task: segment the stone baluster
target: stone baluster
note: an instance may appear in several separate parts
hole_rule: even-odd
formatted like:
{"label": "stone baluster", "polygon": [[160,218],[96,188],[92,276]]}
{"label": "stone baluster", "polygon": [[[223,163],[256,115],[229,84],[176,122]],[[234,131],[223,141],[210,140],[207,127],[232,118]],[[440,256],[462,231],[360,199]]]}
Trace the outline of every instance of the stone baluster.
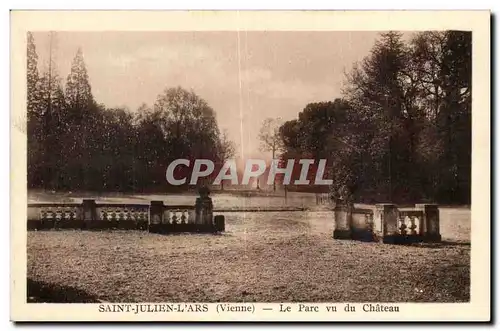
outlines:
{"label": "stone baluster", "polygon": [[400,223],[398,228],[399,232],[402,236],[406,236],[408,231],[408,225],[406,221],[406,215],[403,215],[399,214],[398,217],[398,219]]}
{"label": "stone baluster", "polygon": [[417,235],[417,231],[415,230],[419,227],[418,226],[416,223],[416,217],[414,216],[410,216],[410,224],[409,228],[410,232],[410,235]]}

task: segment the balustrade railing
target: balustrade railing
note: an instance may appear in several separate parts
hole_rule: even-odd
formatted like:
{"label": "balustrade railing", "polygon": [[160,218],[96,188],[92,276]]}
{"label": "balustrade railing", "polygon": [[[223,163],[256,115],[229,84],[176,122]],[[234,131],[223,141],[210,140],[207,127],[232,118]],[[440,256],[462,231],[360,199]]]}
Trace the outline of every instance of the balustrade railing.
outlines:
{"label": "balustrade railing", "polygon": [[423,211],[405,208],[400,208],[398,218],[398,225],[399,233],[404,236],[410,235],[413,236],[421,235],[423,227],[422,223],[423,221]]}
{"label": "balustrade railing", "polygon": [[339,239],[380,240],[387,243],[407,243],[425,241],[440,241],[441,237],[439,231],[439,211],[437,205],[429,204],[418,204],[410,208],[399,208],[395,205],[391,204],[381,204],[375,205],[375,210],[354,208],[341,201],[337,201],[334,209],[335,227],[333,237]]}
{"label": "balustrade railing", "polygon": [[28,230],[34,230],[66,228],[85,229],[147,229],[151,232],[163,233],[184,231],[193,232],[207,232],[220,231],[219,228],[224,228],[224,221],[219,217],[216,225],[214,221],[212,200],[206,196],[198,199],[196,205],[166,205],[161,201],[151,201],[151,204],[120,204],[98,203],[94,200],[85,200],[81,203],[62,204],[52,203],[36,203],[28,204]]}

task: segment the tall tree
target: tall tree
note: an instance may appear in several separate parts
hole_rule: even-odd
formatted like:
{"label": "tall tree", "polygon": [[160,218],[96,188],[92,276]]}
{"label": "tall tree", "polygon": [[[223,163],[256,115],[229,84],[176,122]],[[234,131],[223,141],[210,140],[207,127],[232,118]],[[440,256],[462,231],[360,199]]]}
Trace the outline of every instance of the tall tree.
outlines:
{"label": "tall tree", "polygon": [[[280,127],[282,124],[281,118],[266,118],[262,123],[258,136],[261,143],[260,147],[262,151],[271,152],[273,161],[277,157],[276,153],[280,151],[282,147],[282,140],[280,132]],[[273,191],[276,191],[276,180],[273,183]]]}
{"label": "tall tree", "polygon": [[[223,163],[231,158],[235,156],[236,150],[234,142],[229,139],[226,129],[220,134],[219,143],[217,148],[218,154],[219,168],[222,167]],[[224,180],[221,180],[221,190],[224,190]]]}
{"label": "tall tree", "polygon": [[361,144],[370,143],[363,148],[375,164],[372,165],[373,173],[371,186],[380,191],[386,192],[386,199],[393,201],[397,197],[401,197],[413,194],[407,190],[413,186],[407,184],[411,168],[412,151],[411,144],[411,137],[415,135],[415,109],[413,100],[415,92],[414,82],[407,71],[408,51],[400,33],[390,32],[382,34],[379,40],[375,44],[370,54],[347,75],[347,87],[344,91],[344,95],[356,113],[356,120],[360,125],[359,140]]}
{"label": "tall tree", "polygon": [[192,92],[179,87],[165,89],[163,93],[159,95],[154,105],[153,112],[159,119],[166,142],[170,148],[170,152],[164,162],[179,158],[185,158],[193,160],[197,158],[210,159],[216,164],[219,163],[218,157],[219,137],[220,133],[215,116],[215,112],[204,99]]}
{"label": "tall tree", "polygon": [[426,113],[425,124],[419,143],[420,168],[424,169],[425,174],[422,178],[426,194],[436,200],[447,202],[453,201],[470,202],[470,185],[471,115],[470,111],[471,101],[471,33],[458,31],[434,31],[418,33],[411,41],[412,55],[411,60],[417,76],[419,101]]}
{"label": "tall tree", "polygon": [[437,118],[439,131],[443,142],[444,152],[439,167],[446,170],[441,175],[444,180],[443,187],[439,195],[443,197],[447,197],[452,201],[470,202],[471,168],[471,119],[472,63],[471,59],[472,51],[471,33],[460,31],[446,31],[445,36],[446,40],[443,58],[443,66],[441,71],[443,84],[443,102]]}
{"label": "tall tree", "polygon": [[167,163],[172,160],[167,160],[172,151],[172,149],[167,140],[167,134],[164,130],[165,123],[163,118],[161,112],[150,109],[147,105],[144,104],[138,109],[135,121],[137,147],[136,148],[137,168],[136,172],[138,177],[139,187],[143,189],[155,187],[160,187],[160,183],[164,184],[165,171]]}
{"label": "tall tree", "polygon": [[62,147],[61,137],[64,131],[64,123],[60,120],[64,113],[65,105],[64,94],[61,85],[54,59],[56,39],[56,34],[53,32],[49,32],[48,57],[45,64],[45,70],[39,77],[37,87],[37,92],[34,98],[36,101],[36,113],[38,114],[40,127],[40,134],[36,135],[43,152],[43,156],[39,164],[42,169],[39,179],[39,183],[47,188],[54,189],[59,185],[60,167],[63,162],[61,155],[58,155]]}
{"label": "tall tree", "polygon": [[66,97],[68,105],[70,109],[84,109],[94,105],[94,100],[92,94],[90,83],[81,48],[78,48],[75,58],[73,59],[70,72],[67,78],[66,89]]}
{"label": "tall tree", "polygon": [[72,62],[71,69],[67,79],[65,93],[67,108],[66,121],[70,128],[70,132],[68,136],[68,148],[67,153],[69,158],[68,165],[68,170],[71,175],[71,181],[78,185],[86,186],[89,185],[90,177],[89,169],[85,165],[90,163],[93,156],[92,150],[96,148],[96,136],[98,132],[96,124],[99,108],[94,99],[92,93],[88,75],[81,48],[79,48]]}
{"label": "tall tree", "polygon": [[[350,142],[353,132],[349,131],[349,115],[350,109],[348,104],[345,100],[339,99],[335,99],[334,101],[311,103],[307,105],[301,113],[299,113],[298,118],[284,123],[280,128],[280,132],[283,143],[284,151],[282,155],[282,160],[290,159],[311,158],[315,159],[316,163],[321,159],[327,159],[326,175],[334,180],[335,191],[339,191],[341,186],[346,185],[346,180],[348,175],[340,171],[341,167],[346,160],[341,154],[347,149],[352,147]],[[310,180],[314,180],[315,172],[312,165],[309,172]],[[297,179],[300,174],[300,166],[294,172],[294,179]],[[322,187],[310,187],[316,192],[320,191]]]}
{"label": "tall tree", "polygon": [[43,161],[44,150],[43,149],[41,119],[40,88],[40,84],[38,66],[38,58],[34,38],[31,32],[27,32],[27,37],[27,135],[28,153],[27,157],[28,175],[28,185],[32,186],[40,184],[41,168]]}
{"label": "tall tree", "polygon": [[39,83],[38,58],[34,38],[31,32],[28,32],[27,35],[27,106],[28,114],[33,114],[39,110],[39,95],[38,97]]}

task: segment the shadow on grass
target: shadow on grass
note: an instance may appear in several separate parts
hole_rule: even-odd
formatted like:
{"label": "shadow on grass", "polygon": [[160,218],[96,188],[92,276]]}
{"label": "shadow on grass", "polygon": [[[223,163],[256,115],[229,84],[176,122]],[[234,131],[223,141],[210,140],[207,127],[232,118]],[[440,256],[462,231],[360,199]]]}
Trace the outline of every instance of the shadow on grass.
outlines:
{"label": "shadow on grass", "polygon": [[180,232],[148,232],[151,234],[163,236],[201,236],[199,237],[206,236],[208,237],[213,236],[233,236],[227,232],[182,232],[178,231]]}
{"label": "shadow on grass", "polygon": [[36,281],[29,278],[27,278],[27,302],[30,303],[99,303],[100,301],[97,297],[89,294],[82,290],[67,286],[63,286]]}
{"label": "shadow on grass", "polygon": [[407,246],[419,248],[445,249],[448,248],[470,248],[471,244],[470,242],[462,241],[452,241],[448,240],[432,241],[426,241],[422,238],[418,236],[396,236],[380,237],[376,235],[369,231],[356,230],[352,230],[349,234],[349,239],[362,242],[382,242],[386,244],[393,245]]}
{"label": "shadow on grass", "polygon": [[410,243],[406,245],[408,246],[423,248],[431,248],[435,249],[436,248],[440,249],[451,248],[455,247],[456,248],[470,248],[471,244],[470,242],[464,242],[446,241],[442,241],[440,242],[432,242]]}

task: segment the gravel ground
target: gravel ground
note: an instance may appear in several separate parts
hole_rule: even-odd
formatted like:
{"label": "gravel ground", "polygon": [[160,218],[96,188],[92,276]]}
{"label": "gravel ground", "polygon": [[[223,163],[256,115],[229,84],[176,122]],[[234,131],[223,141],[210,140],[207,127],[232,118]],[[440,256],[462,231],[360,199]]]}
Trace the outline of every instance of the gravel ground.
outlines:
{"label": "gravel ground", "polygon": [[[441,211],[443,243],[405,246],[338,240],[332,239],[333,224],[329,212],[226,213],[226,233],[219,235],[197,235],[193,234],[159,235],[138,231],[50,231],[28,232],[28,280],[35,284],[28,296],[35,301],[38,293],[35,289],[43,286],[47,298],[47,288],[57,291],[66,288],[87,298],[112,302],[320,302],[458,302],[469,301],[470,269],[470,211],[448,209]],[[70,298],[51,300],[77,302],[75,295]]]}

